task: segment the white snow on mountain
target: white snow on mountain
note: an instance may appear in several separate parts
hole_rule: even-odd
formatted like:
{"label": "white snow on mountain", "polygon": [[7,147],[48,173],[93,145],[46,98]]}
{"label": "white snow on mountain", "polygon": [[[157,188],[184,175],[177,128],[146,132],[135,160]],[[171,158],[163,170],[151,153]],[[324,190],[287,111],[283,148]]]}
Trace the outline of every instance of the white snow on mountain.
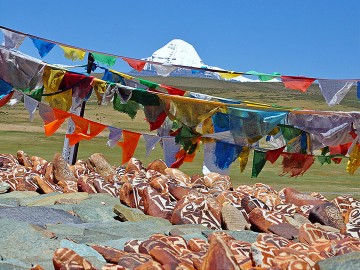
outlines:
{"label": "white snow on mountain", "polygon": [[[162,63],[162,65],[151,64],[147,63],[144,68],[140,73],[135,70],[131,70],[130,74],[148,76],[160,75],[163,76],[173,76],[196,77],[203,77],[217,79],[221,79],[218,73],[214,72],[199,70],[194,70],[183,68],[177,68],[172,65],[189,66],[199,68],[208,68],[212,69],[223,70],[222,68],[206,65],[202,60],[192,45],[180,39],[174,39],[161,48],[155,51],[150,57],[144,58],[144,60]],[[241,76],[233,78],[229,81],[246,82],[256,82],[260,81]],[[278,82],[277,78],[270,81]]]}

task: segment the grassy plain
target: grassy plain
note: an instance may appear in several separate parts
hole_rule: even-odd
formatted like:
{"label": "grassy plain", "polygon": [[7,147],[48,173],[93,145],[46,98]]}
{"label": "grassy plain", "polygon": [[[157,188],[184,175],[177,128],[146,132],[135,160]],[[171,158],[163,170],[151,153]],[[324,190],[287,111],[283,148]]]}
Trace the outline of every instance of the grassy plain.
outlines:
{"label": "grassy plain", "polygon": [[[328,107],[317,85],[312,85],[306,93],[287,89],[280,83],[236,83],[207,79],[174,77],[170,78],[154,77],[145,77],[148,80],[173,86],[186,90],[215,96],[283,106],[295,108],[340,111],[359,111],[360,102],[356,97],[356,88],[353,88],[340,104],[334,107]],[[320,166],[319,162],[315,161],[314,165],[302,177],[292,178],[285,176],[278,176],[281,172],[281,160],[274,164],[267,163],[258,178],[251,178],[252,155],[244,172],[240,173],[237,161],[233,162],[230,175],[234,186],[241,184],[247,184],[251,185],[258,182],[266,183],[271,185],[278,190],[284,187],[292,187],[305,192],[316,191],[322,193],[328,198],[332,198],[339,194],[351,195],[360,199],[360,169],[353,175],[347,175],[346,170],[346,158],[339,165],[333,164]],[[38,113],[33,122],[29,121],[27,112],[22,103],[11,107],[6,105],[0,109],[0,152],[15,154],[20,148],[30,155],[38,155],[50,161],[55,153],[62,151],[63,141],[66,128],[66,123],[52,137],[45,137],[43,130],[43,123]],[[141,132],[148,132],[148,125],[144,119],[144,115],[140,111],[134,120],[126,115],[113,110],[112,106],[98,106],[95,100],[91,100],[86,103],[85,118],[108,125],[124,129]],[[113,165],[121,165],[121,148],[117,147],[112,149],[106,146],[108,131],[106,130],[97,137],[90,141],[82,141],[79,146],[78,159],[87,159],[92,153],[101,152]],[[157,158],[163,158],[162,148],[158,145],[149,157],[145,157],[145,142],[141,139],[134,155],[146,164]],[[189,175],[196,174],[201,174],[203,153],[201,147],[193,163],[186,163],[180,168]]]}

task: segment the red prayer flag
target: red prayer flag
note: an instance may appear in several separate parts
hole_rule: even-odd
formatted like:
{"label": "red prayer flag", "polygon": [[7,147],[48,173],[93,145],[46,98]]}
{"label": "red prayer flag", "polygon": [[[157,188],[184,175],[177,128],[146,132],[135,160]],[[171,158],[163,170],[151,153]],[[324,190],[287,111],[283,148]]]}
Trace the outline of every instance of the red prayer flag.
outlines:
{"label": "red prayer flag", "polygon": [[161,84],[160,86],[168,91],[168,94],[173,95],[174,95],[185,96],[183,95],[187,92],[186,91],[173,87]]}
{"label": "red prayer flag", "polygon": [[279,157],[285,148],[285,146],[278,149],[272,150],[267,151],[266,154],[266,160],[270,161],[272,164],[276,162],[276,161]]}
{"label": "red prayer flag", "polygon": [[14,92],[13,90],[12,92],[11,92],[7,95],[0,99],[0,107],[4,106],[11,98]]}
{"label": "red prayer flag", "polygon": [[291,76],[281,76],[281,79],[287,89],[288,88],[295,90],[299,90],[305,93],[308,88],[315,80],[314,78],[301,77]]}
{"label": "red prayer flag", "polygon": [[145,61],[144,61],[133,59],[122,57],[122,59],[128,63],[131,67],[140,72],[141,71],[142,71],[146,63]]}
{"label": "red prayer flag", "polygon": [[283,173],[280,175],[282,176],[290,172],[292,177],[304,174],[311,166],[314,162],[315,158],[311,155],[302,154],[296,153],[282,153],[283,159]]}
{"label": "red prayer flag", "polygon": [[[341,155],[345,155],[347,154],[349,149],[352,144],[352,142],[350,142],[345,144],[334,146],[329,146],[330,154],[331,155],[335,155],[339,154]],[[340,164],[340,163],[342,160],[342,158],[332,158],[333,162],[336,164]]]}
{"label": "red prayer flag", "polygon": [[59,87],[60,90],[64,90],[73,89],[73,95],[74,97],[78,97],[83,99],[88,96],[88,95],[92,88],[92,83],[94,79],[94,77],[76,73],[70,72],[66,72],[63,78]]}
{"label": "red prayer flag", "polygon": [[157,129],[161,127],[161,126],[164,122],[167,116],[165,112],[164,111],[160,113],[155,122],[149,122],[150,127],[150,131],[156,130]]}

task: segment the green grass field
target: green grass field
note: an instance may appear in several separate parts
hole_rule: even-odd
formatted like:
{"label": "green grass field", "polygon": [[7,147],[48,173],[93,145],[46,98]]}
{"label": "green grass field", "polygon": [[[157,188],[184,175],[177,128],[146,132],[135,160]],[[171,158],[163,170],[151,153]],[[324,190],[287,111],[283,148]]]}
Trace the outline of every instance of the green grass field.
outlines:
{"label": "green grass field", "polygon": [[[339,106],[328,107],[317,85],[312,85],[306,93],[285,89],[282,83],[237,83],[206,79],[190,78],[177,78],[147,77],[144,79],[177,87],[186,90],[222,97],[277,105],[296,108],[339,111],[359,111],[360,102],[356,97],[356,88],[352,89]],[[282,172],[281,160],[275,164],[267,163],[258,178],[251,178],[252,156],[250,156],[249,162],[244,172],[240,173],[237,160],[233,163],[230,175],[234,186],[241,184],[247,184],[251,185],[258,182],[269,184],[278,190],[284,187],[292,187],[304,192],[315,191],[322,193],[330,199],[340,194],[349,195],[360,198],[360,169],[353,175],[347,175],[346,170],[346,158],[339,165],[333,164],[320,166],[319,162],[315,161],[314,165],[301,177],[293,178],[278,175]],[[14,154],[20,149],[31,155],[38,155],[50,161],[56,152],[61,152],[66,128],[66,123],[52,137],[45,137],[43,130],[43,122],[37,113],[34,122],[29,122],[28,113],[21,102],[13,107],[6,105],[0,109],[0,152]],[[94,100],[90,100],[86,105],[85,118],[107,125],[111,125],[123,129],[141,132],[148,132],[148,125],[144,119],[144,115],[140,111],[134,120],[124,114],[113,110],[112,106],[98,106]],[[91,141],[82,141],[79,146],[78,159],[87,159],[92,153],[102,152],[112,165],[118,166],[121,162],[122,151],[120,147],[110,148],[106,145],[108,131],[106,130]],[[159,144],[149,157],[145,157],[145,142],[141,139],[134,155],[146,164],[163,156],[161,148]],[[201,147],[193,163],[185,163],[180,169],[189,174],[201,174],[203,154]]]}

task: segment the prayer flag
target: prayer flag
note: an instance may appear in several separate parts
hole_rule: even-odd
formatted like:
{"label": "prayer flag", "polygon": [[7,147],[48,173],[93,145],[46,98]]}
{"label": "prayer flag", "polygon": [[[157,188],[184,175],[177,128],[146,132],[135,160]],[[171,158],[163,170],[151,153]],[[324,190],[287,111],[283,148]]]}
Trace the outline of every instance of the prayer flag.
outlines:
{"label": "prayer flag", "polygon": [[145,157],[148,157],[150,153],[155,147],[156,145],[161,139],[159,136],[147,134],[143,134],[143,137],[145,141],[146,149],[146,153]]}
{"label": "prayer flag", "polygon": [[266,162],[266,154],[267,153],[263,152],[257,150],[254,150],[253,164],[252,169],[252,173],[251,178],[256,178],[259,174],[263,168]]}
{"label": "prayer flag", "polygon": [[6,48],[11,49],[18,49],[23,42],[26,36],[21,34],[17,33],[4,29],[2,29],[2,31],[4,35],[4,40],[2,45]]}
{"label": "prayer flag", "polygon": [[113,56],[106,55],[92,52],[91,54],[93,55],[95,60],[103,64],[105,64],[109,66],[109,67],[115,65],[117,58]]}
{"label": "prayer flag", "polygon": [[108,126],[108,128],[110,132],[108,138],[107,145],[112,148],[114,147],[121,138],[122,136],[122,130],[120,129],[115,128],[110,126]]}
{"label": "prayer flag", "polygon": [[56,44],[47,42],[45,41],[34,38],[30,38],[32,41],[34,45],[37,49],[39,53],[39,54],[42,58],[46,56],[53,48]]}
{"label": "prayer flag", "polygon": [[122,57],[122,59],[128,63],[131,67],[140,72],[142,71],[146,63],[147,62],[139,60],[128,58]]}
{"label": "prayer flag", "polygon": [[329,106],[333,106],[339,104],[345,96],[348,93],[355,82],[349,82],[341,80],[335,80],[319,79],[318,81],[321,92],[324,97],[326,102]]}
{"label": "prayer flag", "polygon": [[70,47],[59,45],[63,50],[64,52],[64,56],[68,59],[73,60],[71,61],[79,60],[83,60],[85,56],[86,52],[84,50],[72,48]]}
{"label": "prayer flag", "polygon": [[305,93],[308,88],[315,80],[314,78],[301,77],[291,76],[281,76],[281,79],[285,86],[287,88],[295,90],[299,90]]}
{"label": "prayer flag", "polygon": [[39,103],[37,100],[32,98],[25,94],[24,97],[24,105],[27,110],[29,113],[29,119],[31,122],[33,121],[35,112],[37,107]]}
{"label": "prayer flag", "polygon": [[132,157],[135,151],[138,144],[139,139],[141,135],[140,133],[130,132],[132,131],[123,130],[122,132],[124,140],[122,141],[124,142],[118,142],[117,144],[123,149],[122,156],[122,164],[123,164],[129,161]]}

